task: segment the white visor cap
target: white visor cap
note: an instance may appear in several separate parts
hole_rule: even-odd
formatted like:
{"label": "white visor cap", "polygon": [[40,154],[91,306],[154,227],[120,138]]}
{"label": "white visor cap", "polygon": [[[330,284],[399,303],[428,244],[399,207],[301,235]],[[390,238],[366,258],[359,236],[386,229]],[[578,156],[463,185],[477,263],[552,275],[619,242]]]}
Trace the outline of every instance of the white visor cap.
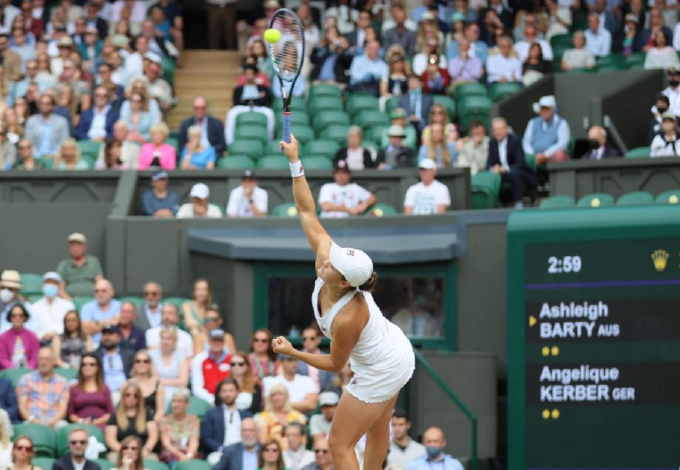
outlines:
{"label": "white visor cap", "polygon": [[329,260],[335,269],[336,269],[342,274],[352,287],[359,287],[369,280],[373,271],[373,263],[369,256],[363,251],[358,249],[341,247],[335,243],[332,243],[329,256]]}

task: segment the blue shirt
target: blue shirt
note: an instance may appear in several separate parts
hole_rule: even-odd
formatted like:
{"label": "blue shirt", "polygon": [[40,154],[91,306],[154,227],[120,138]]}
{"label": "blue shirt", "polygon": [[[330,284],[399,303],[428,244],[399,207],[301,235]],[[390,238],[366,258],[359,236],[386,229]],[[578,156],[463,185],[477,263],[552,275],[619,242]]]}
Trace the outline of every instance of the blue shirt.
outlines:
{"label": "blue shirt", "polygon": [[336,81],[335,70],[335,65],[339,57],[338,53],[334,53],[327,57],[327,58],[322,65],[318,78],[318,80],[323,81]]}
{"label": "blue shirt", "polygon": [[[200,153],[192,153],[190,163],[200,169],[206,170],[208,163],[215,163],[216,159],[214,147],[208,146]],[[184,148],[181,155],[182,161],[186,156],[187,152],[187,148]]]}
{"label": "blue shirt", "polygon": [[57,150],[50,147],[50,138],[52,130],[52,118],[46,121],[43,118],[42,123],[42,140],[40,149],[38,149],[39,156],[51,155],[55,155]]}
{"label": "blue shirt", "polygon": [[350,84],[357,84],[374,81],[378,81],[389,74],[387,65],[384,61],[378,58],[372,61],[365,55],[353,59],[350,71]]}
{"label": "blue shirt", "polygon": [[176,214],[179,208],[179,202],[178,195],[173,192],[168,192],[166,197],[160,200],[156,195],[153,190],[149,190],[144,193],[142,200],[142,213],[145,215],[152,216],[157,211],[161,209],[170,209],[174,215]]}
{"label": "blue shirt", "polygon": [[427,455],[414,459],[408,466],[407,470],[465,470],[461,462],[449,455],[445,454],[442,460],[436,461],[429,459]]}
{"label": "blue shirt", "polygon": [[108,355],[105,351],[102,355],[104,378],[104,382],[112,392],[120,391],[122,386],[127,380],[124,370],[122,358],[119,351],[116,351],[113,355]]}
{"label": "blue shirt", "polygon": [[[81,310],[81,321],[85,321],[88,320],[98,322],[103,322],[112,318],[120,313],[121,302],[115,299],[111,299],[109,306],[106,312],[102,311],[99,304],[96,299],[95,299],[84,304]],[[101,333],[95,333],[92,338],[95,348],[98,348],[101,340]]]}
{"label": "blue shirt", "polygon": [[[292,95],[296,97],[300,97],[304,96],[306,87],[306,80],[304,76],[300,75],[297,79],[294,86],[292,91]],[[280,82],[277,78],[276,80],[272,80],[272,91],[275,97],[282,98],[282,92]],[[335,78],[329,78],[332,80]],[[321,79],[321,77],[318,78]]]}
{"label": "blue shirt", "polygon": [[258,453],[257,448],[252,451],[248,451],[244,446],[242,454],[242,465],[241,470],[256,470],[258,467]]}

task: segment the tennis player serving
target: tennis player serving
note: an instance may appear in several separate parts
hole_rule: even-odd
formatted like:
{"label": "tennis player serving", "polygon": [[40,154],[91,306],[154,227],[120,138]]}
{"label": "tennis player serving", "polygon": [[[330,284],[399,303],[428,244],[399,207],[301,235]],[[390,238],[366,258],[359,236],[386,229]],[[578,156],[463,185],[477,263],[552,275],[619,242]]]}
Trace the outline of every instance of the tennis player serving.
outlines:
{"label": "tennis player serving", "polygon": [[339,371],[349,358],[354,376],[341,398],[334,417],[329,439],[335,470],[360,470],[354,447],[361,437],[367,433],[363,470],[380,470],[389,449],[389,424],[398,393],[412,376],[415,360],[410,342],[399,328],[384,318],[371,293],[377,281],[377,274],[373,270],[373,263],[365,252],[352,248],[342,248],[333,242],[317,218],[314,200],[299,159],[297,141],[292,135],[290,143],[280,142],[290,162],[294,197],[302,227],[316,256],[317,281],[311,298],[316,320],[324,335],[331,339],[331,351],[330,355],[310,354],[296,350],[286,338],[280,337],[273,340],[274,351],[301,360],[318,369],[334,372]]}

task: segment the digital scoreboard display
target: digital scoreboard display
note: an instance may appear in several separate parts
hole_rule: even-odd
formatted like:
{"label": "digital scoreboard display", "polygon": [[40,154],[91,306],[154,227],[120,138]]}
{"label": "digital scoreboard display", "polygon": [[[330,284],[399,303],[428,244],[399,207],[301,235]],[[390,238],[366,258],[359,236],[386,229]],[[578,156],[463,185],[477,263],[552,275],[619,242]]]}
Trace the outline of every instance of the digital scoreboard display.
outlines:
{"label": "digital scoreboard display", "polygon": [[[640,209],[613,208],[608,210],[534,211],[511,218],[509,226],[508,261],[509,288],[509,449],[510,469],[680,469],[680,210],[673,208],[652,208],[675,218],[674,224],[661,216],[660,230],[650,225],[649,215],[637,227],[626,217],[622,227],[618,226],[623,213],[630,212],[630,218],[640,214]],[[575,217],[574,226],[566,226],[568,221],[556,222],[560,215]]]}

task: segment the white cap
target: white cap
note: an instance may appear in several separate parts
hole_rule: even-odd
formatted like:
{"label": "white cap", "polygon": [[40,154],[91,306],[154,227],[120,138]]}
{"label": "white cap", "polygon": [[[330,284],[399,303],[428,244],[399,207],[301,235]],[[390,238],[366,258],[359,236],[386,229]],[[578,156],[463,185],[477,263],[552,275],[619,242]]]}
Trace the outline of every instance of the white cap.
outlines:
{"label": "white cap", "polygon": [[419,167],[420,169],[429,170],[435,170],[437,169],[437,165],[433,159],[429,158],[425,158],[419,162]]}
{"label": "white cap", "polygon": [[336,244],[332,243],[329,256],[329,260],[334,267],[342,274],[352,287],[359,287],[369,280],[373,271],[373,264],[371,259],[364,251],[351,248],[343,248]]}
{"label": "white cap", "polygon": [[319,406],[333,406],[337,405],[339,401],[339,397],[337,393],[330,391],[328,392],[324,392],[319,395]]}
{"label": "white cap", "polygon": [[43,276],[43,282],[46,281],[53,281],[59,283],[63,282],[61,277],[57,272],[51,271],[46,273]]}
{"label": "white cap", "polygon": [[190,193],[190,197],[195,198],[202,199],[206,199],[210,196],[210,192],[209,188],[206,184],[202,183],[196,183],[192,188]]}
{"label": "white cap", "polygon": [[540,113],[540,108],[552,108],[552,109],[556,108],[556,98],[552,95],[547,95],[540,98],[538,102],[533,104],[533,109],[536,114]]}

